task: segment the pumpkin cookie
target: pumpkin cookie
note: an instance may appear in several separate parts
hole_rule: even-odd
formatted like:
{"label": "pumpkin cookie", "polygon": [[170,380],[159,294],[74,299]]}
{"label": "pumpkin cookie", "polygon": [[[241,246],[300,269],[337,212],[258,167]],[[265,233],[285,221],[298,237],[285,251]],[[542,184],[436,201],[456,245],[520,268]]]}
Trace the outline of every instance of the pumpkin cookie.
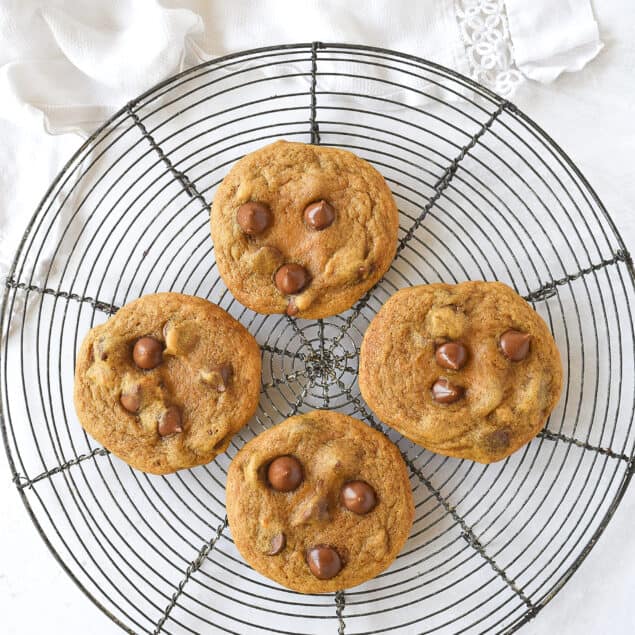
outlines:
{"label": "pumpkin cookie", "polygon": [[347,309],[378,281],[389,267],[395,254],[398,228],[398,211],[390,190],[381,174],[367,162],[347,151],[325,147],[279,141],[246,156],[235,164],[216,191],[211,213],[211,229],[219,272],[233,295],[244,305],[260,313],[285,313],[304,318],[322,318],[339,313]]}
{"label": "pumpkin cookie", "polygon": [[160,293],[145,296],[126,305],[105,323],[90,330],[83,342],[76,361],[74,398],[77,414],[84,429],[108,449],[133,467],[150,473],[163,474],[209,462],[226,449],[232,437],[254,414],[259,399],[261,364],[259,346],[247,330],[226,312],[204,299],[175,293]]}
{"label": "pumpkin cookie", "polygon": [[355,586],[377,575],[389,566],[405,543],[413,521],[414,509],[408,472],[398,449],[383,435],[354,418],[332,411],[316,411],[292,417],[262,433],[245,445],[232,461],[228,473],[226,495],[227,514],[234,543],[247,562],[260,573],[289,588],[304,593],[322,593]]}
{"label": "pumpkin cookie", "polygon": [[525,300],[503,283],[474,281],[457,284],[430,284],[400,290],[385,303],[366,331],[360,353],[359,387],[365,400],[379,418],[419,445],[440,454],[488,463],[503,459],[531,440],[541,429],[558,401],[562,385],[562,367],[556,344],[544,321]]}

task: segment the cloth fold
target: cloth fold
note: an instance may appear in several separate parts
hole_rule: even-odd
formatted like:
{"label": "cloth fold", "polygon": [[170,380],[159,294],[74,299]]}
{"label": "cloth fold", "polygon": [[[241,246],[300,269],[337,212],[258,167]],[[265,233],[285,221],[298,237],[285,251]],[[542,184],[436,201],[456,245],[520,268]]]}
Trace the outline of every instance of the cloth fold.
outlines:
{"label": "cloth fold", "polygon": [[564,72],[579,71],[600,52],[604,45],[600,40],[598,26],[594,18],[591,6],[588,1],[572,0],[561,2],[550,0],[533,0],[530,4],[525,0],[505,0],[510,32],[513,42],[514,56],[517,67],[527,78],[541,82],[551,82]]}
{"label": "cloth fold", "polygon": [[86,135],[121,106],[149,87],[183,68],[188,38],[204,32],[203,18],[190,10],[165,8],[151,1],[130,2],[126,0],[112,0],[101,5],[86,1],[45,3],[26,0],[12,11],[0,6],[0,24],[15,24],[16,31],[27,18],[34,31],[34,36],[23,34],[24,41],[9,42],[0,58],[11,57],[0,69],[0,93],[10,98],[0,102],[0,117],[15,121],[31,114],[22,107],[28,105],[42,111],[47,131],[57,133],[73,131]]}
{"label": "cloth fold", "polygon": [[564,71],[580,70],[602,47],[589,0],[427,0],[415,4],[407,0],[368,0],[362,13],[339,0],[308,0],[302,4],[286,1],[263,3],[256,0],[234,0],[230,5],[222,0],[111,0],[107,3],[96,3],[91,0],[5,0],[0,6],[0,30],[3,35],[0,58],[0,117],[16,122],[33,116],[32,107],[42,112],[47,131],[55,133],[74,131],[85,136],[126,102],[169,75],[204,60],[233,51],[284,42],[320,40],[365,43],[395,49],[435,61],[501,89],[517,67],[526,77],[540,81],[551,81]]}

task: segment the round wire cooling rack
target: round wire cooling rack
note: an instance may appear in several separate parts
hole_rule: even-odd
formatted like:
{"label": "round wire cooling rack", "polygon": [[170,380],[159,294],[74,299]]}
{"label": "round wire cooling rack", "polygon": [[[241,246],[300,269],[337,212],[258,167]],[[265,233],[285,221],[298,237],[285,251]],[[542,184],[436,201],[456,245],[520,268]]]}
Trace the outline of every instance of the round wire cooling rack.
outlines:
{"label": "round wire cooling rack", "polygon": [[[366,46],[314,43],[263,48],[216,59],[171,78],[129,103],[89,138],[60,173],[28,225],[6,283],[2,313],[2,430],[15,484],[44,541],[73,580],[117,624],[132,633],[511,633],[532,618],[564,585],[598,539],[624,493],[632,474],[634,393],[633,270],[629,254],[596,194],[563,151],[514,105],[452,71],[412,56]],[[542,434],[506,461],[488,466],[438,456],[417,447],[377,421],[361,399],[356,382],[358,350],[366,326],[390,294],[406,285],[468,279],[503,280],[518,290],[548,322],[562,353],[566,381],[562,399]],[[245,441],[291,414],[318,408],[337,408],[385,431],[400,446],[410,470],[416,513],[410,538],[391,569],[366,584],[337,594],[299,595],[273,584],[250,569],[235,550],[224,512],[224,484],[228,463]],[[236,303],[218,275],[208,228],[209,205],[216,186],[236,159],[278,137],[347,148],[373,163],[385,176],[401,209],[398,255],[384,279],[349,311],[325,320],[309,321],[255,314]],[[87,329],[141,294],[171,289],[210,298],[238,318],[258,338],[263,354],[262,396],[256,417],[234,438],[226,454],[207,465],[160,478],[136,472],[95,444],[80,428],[71,405],[74,355]]]}

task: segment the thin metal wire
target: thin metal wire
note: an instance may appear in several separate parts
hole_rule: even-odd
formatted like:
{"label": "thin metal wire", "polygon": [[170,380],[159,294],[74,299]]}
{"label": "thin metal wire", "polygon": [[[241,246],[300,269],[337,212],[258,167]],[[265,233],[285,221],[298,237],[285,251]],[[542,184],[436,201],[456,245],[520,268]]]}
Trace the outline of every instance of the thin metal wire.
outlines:
{"label": "thin metal wire", "polygon": [[[14,481],[41,535],[65,570],[98,606],[128,632],[198,632],[202,629],[241,633],[265,626],[267,632],[361,632],[359,619],[379,619],[372,632],[511,632],[534,617],[575,571],[598,538],[623,495],[633,471],[633,328],[632,324],[633,270],[631,258],[596,194],[557,145],[516,107],[452,71],[413,57],[376,48],[314,43],[260,49],[221,58],[171,78],[128,104],[89,139],[65,167],[30,222],[5,285],[0,336],[6,344],[10,327],[19,333],[16,349],[2,347],[2,430]],[[365,328],[386,298],[400,287],[434,280],[457,281],[468,278],[505,279],[539,309],[558,338],[568,374],[561,406],[539,438],[500,465],[484,466],[438,457],[407,442],[374,420],[355,385],[359,347]],[[397,442],[410,469],[417,511],[412,535],[393,567],[371,584],[330,596],[299,596],[255,576],[237,554],[225,527],[223,490],[228,462],[250,438],[291,414],[317,407],[337,408],[364,419]],[[234,314],[261,342],[264,374],[258,415],[231,440],[227,453],[206,467],[157,479],[131,471],[80,433],[68,406],[64,378],[71,370],[62,349],[76,348],[88,324],[140,294],[168,288],[208,297]],[[207,231],[209,199],[230,165],[252,148],[282,136],[350,149],[374,162],[395,192],[401,221],[398,264],[349,313],[314,322],[259,316],[237,304],[220,281]],[[25,417],[10,396],[9,367],[20,368]],[[136,231],[141,222],[145,230],[138,251],[128,251],[120,237]],[[546,537],[532,550],[521,550],[528,533]],[[522,513],[501,518],[500,503],[521,507]],[[281,631],[274,616],[285,616],[296,629]],[[412,96],[438,107],[420,106]],[[579,357],[581,376],[571,365]]]}
{"label": "thin metal wire", "polygon": [[629,253],[622,249],[615,252],[614,256],[601,262],[559,279],[544,284],[541,288],[534,291],[525,296],[526,300],[531,302],[542,301],[554,296],[557,292],[557,287],[565,285],[576,280],[585,275],[601,270],[602,268],[622,262],[632,263],[632,259]]}
{"label": "thin metal wire", "polygon": [[135,111],[132,103],[125,108],[135,123],[140,129],[144,138],[147,139],[151,146],[157,153],[173,175],[182,185],[187,194],[193,197],[197,197],[204,206],[209,206],[186,175],[182,172],[176,169],[160,147],[156,142],[154,138],[148,131],[146,127]]}
{"label": "thin metal wire", "polygon": [[338,621],[338,635],[345,635],[345,624],[343,614],[345,607],[345,591],[339,591],[335,593],[336,614]]}
{"label": "thin metal wire", "polygon": [[220,538],[228,523],[226,517],[222,524],[218,526],[215,534],[199,551],[196,557],[190,564],[186,570],[183,578],[180,582],[164,612],[154,630],[154,635],[158,635],[162,631],[164,626],[183,591],[185,586],[195,572],[200,568],[211,552]]}
{"label": "thin metal wire", "polygon": [[36,285],[17,282],[10,277],[8,277],[5,282],[6,287],[31,292],[35,292],[44,295],[49,295],[60,298],[71,299],[76,301],[89,303],[95,309],[109,314],[113,314],[119,309],[115,305],[97,300],[87,296],[81,296],[77,294],[56,290],[49,288],[41,288]]}
{"label": "thin metal wire", "polygon": [[32,487],[37,482],[50,477],[63,471],[88,459],[98,456],[104,456],[110,453],[106,448],[96,448],[88,453],[80,455],[32,478],[26,480],[21,475],[16,474],[13,479],[16,484],[19,488]]}

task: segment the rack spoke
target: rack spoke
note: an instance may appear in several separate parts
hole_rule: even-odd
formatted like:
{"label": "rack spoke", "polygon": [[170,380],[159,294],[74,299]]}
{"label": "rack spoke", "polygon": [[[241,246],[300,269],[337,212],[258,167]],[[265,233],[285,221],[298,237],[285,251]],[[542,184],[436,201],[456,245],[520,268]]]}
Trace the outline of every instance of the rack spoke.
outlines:
{"label": "rack spoke", "polygon": [[320,138],[319,125],[316,118],[317,108],[316,88],[317,80],[317,49],[322,45],[318,42],[313,42],[311,46],[311,80],[310,95],[311,99],[310,108],[310,127],[311,143],[316,145],[320,144]]}
{"label": "rack spoke", "polygon": [[130,102],[126,108],[128,113],[145,138],[164,164],[190,197],[198,199],[204,209],[209,209],[210,205],[185,173],[177,169],[169,158],[165,153],[149,131],[134,109],[135,102]]}
{"label": "rack spoke", "polygon": [[290,325],[293,330],[307,347],[311,350],[314,350],[312,346],[307,338],[300,328],[298,327],[297,323],[294,319],[287,315],[285,315],[287,321]]}
{"label": "rack spoke", "polygon": [[583,449],[595,452],[599,454],[627,462],[631,462],[631,457],[625,454],[616,452],[610,449],[596,446],[583,441],[544,429],[536,436],[553,441],[562,441]]}
{"label": "rack spoke", "polygon": [[29,479],[18,474],[15,475],[13,479],[19,489],[31,488],[37,482],[51,477],[52,476],[62,472],[90,458],[97,456],[105,456],[111,453],[105,448],[94,448],[91,452],[77,456],[77,457],[59,465],[36,476],[30,479]]}
{"label": "rack spoke", "polygon": [[632,263],[632,259],[629,252],[625,250],[617,250],[612,258],[604,260],[587,268],[582,269],[575,273],[566,276],[562,278],[545,283],[539,288],[525,296],[524,299],[530,302],[542,301],[552,297],[557,294],[557,287],[563,286],[584,276],[600,270],[606,267],[617,264],[621,262]]}
{"label": "rack spoke", "polygon": [[308,392],[313,386],[314,383],[312,378],[309,378],[309,381],[303,386],[302,390],[286,416],[287,418],[296,415],[303,404]]}
{"label": "rack spoke", "polygon": [[261,350],[274,354],[280,355],[294,359],[302,361],[306,361],[306,357],[303,353],[297,352],[292,352],[285,349],[281,349],[278,347],[267,344],[261,344],[260,346]]}
{"label": "rack spoke", "polygon": [[505,583],[524,603],[528,608],[533,610],[535,608],[533,604],[525,594],[523,590],[519,588],[514,580],[509,578],[504,569],[499,566],[493,558],[489,555],[471,527],[466,522],[456,511],[455,509],[432,484],[405,454],[402,451],[402,456],[414,475],[420,480],[453,519],[460,527],[462,531],[462,536],[470,546],[478,552],[481,557],[487,561],[490,566],[502,579]]}
{"label": "rack spoke", "polygon": [[336,608],[336,613],[338,621],[338,635],[344,635],[345,631],[345,623],[343,613],[345,606],[345,594],[343,590],[341,590],[336,592],[334,597]]}
{"label": "rack spoke", "polygon": [[89,296],[83,296],[75,293],[57,290],[50,288],[45,288],[35,285],[22,282],[18,282],[11,278],[6,278],[5,285],[9,288],[26,291],[27,293],[34,292],[43,295],[49,295],[58,298],[73,300],[82,303],[87,303],[97,310],[110,314],[116,313],[120,309],[116,305],[93,298]]}
{"label": "rack spoke", "polygon": [[275,377],[271,382],[263,383],[261,389],[261,393],[265,392],[269,389],[274,388],[282,384],[286,384],[288,382],[293,382],[297,381],[299,377],[306,377],[308,373],[308,369],[301,369],[286,374],[281,377]]}
{"label": "rack spoke", "polygon": [[440,198],[449,185],[451,181],[456,173],[461,162],[477,144],[480,139],[491,127],[506,108],[514,108],[508,101],[502,101],[494,111],[475,134],[473,134],[470,140],[444,171],[433,187],[435,193],[424,207],[421,213],[408,230],[405,235],[399,242],[396,252],[396,258],[401,253],[423,221],[428,213]]}
{"label": "rack spoke", "polygon": [[162,630],[171,613],[183,592],[185,586],[192,576],[202,565],[214,548],[228,524],[227,516],[224,520],[218,527],[215,534],[199,551],[196,558],[190,564],[184,573],[184,576],[178,585],[176,590],[173,594],[169,603],[166,607],[162,616],[156,625],[153,634],[158,635]]}
{"label": "rack spoke", "polygon": [[[324,323],[323,319],[318,319],[318,334],[320,342],[320,352],[322,359],[325,359],[326,347],[325,342],[324,327]],[[322,396],[323,404],[325,408],[329,408],[330,402],[329,391],[326,383],[324,381],[322,384]]]}

